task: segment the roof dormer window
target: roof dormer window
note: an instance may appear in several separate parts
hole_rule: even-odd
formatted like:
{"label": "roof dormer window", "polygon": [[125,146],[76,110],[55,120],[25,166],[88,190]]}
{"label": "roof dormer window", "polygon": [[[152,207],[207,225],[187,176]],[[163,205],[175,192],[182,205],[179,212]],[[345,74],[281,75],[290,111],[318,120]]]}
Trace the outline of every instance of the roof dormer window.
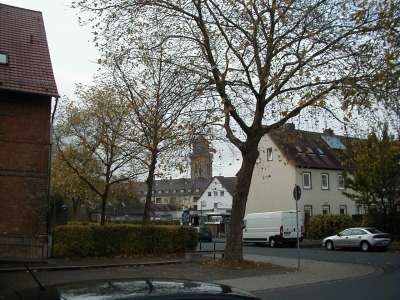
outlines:
{"label": "roof dormer window", "polygon": [[3,65],[8,65],[9,62],[9,58],[8,53],[4,52],[1,52],[0,50],[0,64]]}

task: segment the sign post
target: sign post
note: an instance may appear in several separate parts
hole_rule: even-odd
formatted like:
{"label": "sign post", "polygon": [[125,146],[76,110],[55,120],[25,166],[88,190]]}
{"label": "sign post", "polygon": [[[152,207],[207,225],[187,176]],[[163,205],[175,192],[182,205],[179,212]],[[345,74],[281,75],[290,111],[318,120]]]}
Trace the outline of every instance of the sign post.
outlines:
{"label": "sign post", "polygon": [[300,200],[301,194],[301,188],[296,183],[293,191],[293,195],[296,203],[296,222],[297,240],[297,245],[298,263],[298,269],[300,269],[300,265],[299,246],[299,229],[298,210],[298,201]]}

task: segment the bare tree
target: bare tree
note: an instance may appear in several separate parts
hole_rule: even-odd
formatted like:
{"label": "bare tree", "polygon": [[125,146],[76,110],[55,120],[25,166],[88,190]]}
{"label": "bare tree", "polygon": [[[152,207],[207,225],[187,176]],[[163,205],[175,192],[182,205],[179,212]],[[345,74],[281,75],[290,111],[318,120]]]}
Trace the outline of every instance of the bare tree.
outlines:
{"label": "bare tree", "polygon": [[92,13],[97,43],[101,46],[112,43],[115,49],[150,49],[162,45],[165,51],[184,48],[186,52],[179,57],[175,57],[175,63],[201,76],[210,86],[209,92],[219,100],[220,114],[227,137],[240,151],[243,159],[233,200],[230,233],[227,239],[225,258],[229,260],[242,260],[242,224],[254,166],[259,153],[258,144],[263,135],[281,126],[307,108],[327,110],[344,123],[351,118],[351,110],[372,107],[377,98],[371,93],[394,88],[399,76],[399,49],[398,45],[399,27],[398,0],[379,1],[365,0],[312,0],[308,1],[280,0],[227,1],[223,0],[152,0],[122,1],[79,0],[73,4],[83,11]]}
{"label": "bare tree", "polygon": [[131,131],[126,121],[130,111],[120,104],[117,93],[111,87],[103,86],[79,87],[77,93],[81,101],[76,103],[68,102],[59,110],[58,122],[54,132],[56,145],[62,159],[75,174],[101,198],[101,225],[105,225],[105,210],[110,189],[114,184],[133,179],[142,173],[141,165],[134,160],[135,152],[140,154],[141,150],[133,146],[122,136]]}
{"label": "bare tree", "polygon": [[132,133],[124,136],[132,144],[143,150],[134,157],[140,160],[147,170],[146,182],[147,186],[147,193],[144,211],[143,224],[148,225],[151,205],[153,186],[155,177],[169,177],[174,170],[184,171],[185,152],[190,151],[190,140],[198,125],[198,112],[192,108],[194,101],[201,97],[202,89],[198,79],[186,80],[190,75],[187,70],[173,63],[173,59],[178,53],[164,53],[163,47],[159,47],[150,51],[143,50],[139,53],[129,52],[109,52],[108,59],[102,62],[118,89],[119,96],[126,101],[126,106],[130,108],[131,113],[128,117]]}

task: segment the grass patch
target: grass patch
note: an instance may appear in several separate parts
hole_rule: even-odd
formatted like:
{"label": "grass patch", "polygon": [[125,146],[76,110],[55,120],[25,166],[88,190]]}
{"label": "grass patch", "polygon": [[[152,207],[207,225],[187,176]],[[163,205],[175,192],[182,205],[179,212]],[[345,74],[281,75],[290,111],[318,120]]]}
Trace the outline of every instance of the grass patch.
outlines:
{"label": "grass patch", "polygon": [[275,266],[271,263],[265,262],[258,262],[246,260],[238,261],[230,261],[223,259],[216,259],[212,260],[204,261],[199,261],[198,263],[205,266],[211,266],[218,267],[223,269],[232,270],[245,270],[259,268],[271,268]]}

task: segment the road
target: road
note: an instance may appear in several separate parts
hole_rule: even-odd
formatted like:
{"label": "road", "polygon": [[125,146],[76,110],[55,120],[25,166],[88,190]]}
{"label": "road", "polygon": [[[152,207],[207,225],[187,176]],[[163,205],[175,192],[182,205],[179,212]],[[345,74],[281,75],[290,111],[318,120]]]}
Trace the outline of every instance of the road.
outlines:
{"label": "road", "polygon": [[[356,250],[342,250],[328,251],[322,247],[310,248],[299,247],[300,266],[302,259],[307,259],[334,262],[342,262],[366,265],[375,267],[377,271],[374,275],[360,278],[293,288],[264,291],[252,293],[263,299],[293,299],[300,300],[319,299],[330,300],[337,299],[344,300],[351,299],[376,300],[374,299],[396,300],[400,300],[400,255],[397,253],[389,253],[377,251],[372,251],[367,253]],[[255,246],[250,244],[243,247],[243,254],[263,255],[292,258],[298,258],[297,248],[290,248],[283,246],[276,248],[271,248],[267,246]],[[224,249],[225,243],[215,243],[207,244],[203,243],[203,249],[209,249],[214,247],[217,249]]]}

